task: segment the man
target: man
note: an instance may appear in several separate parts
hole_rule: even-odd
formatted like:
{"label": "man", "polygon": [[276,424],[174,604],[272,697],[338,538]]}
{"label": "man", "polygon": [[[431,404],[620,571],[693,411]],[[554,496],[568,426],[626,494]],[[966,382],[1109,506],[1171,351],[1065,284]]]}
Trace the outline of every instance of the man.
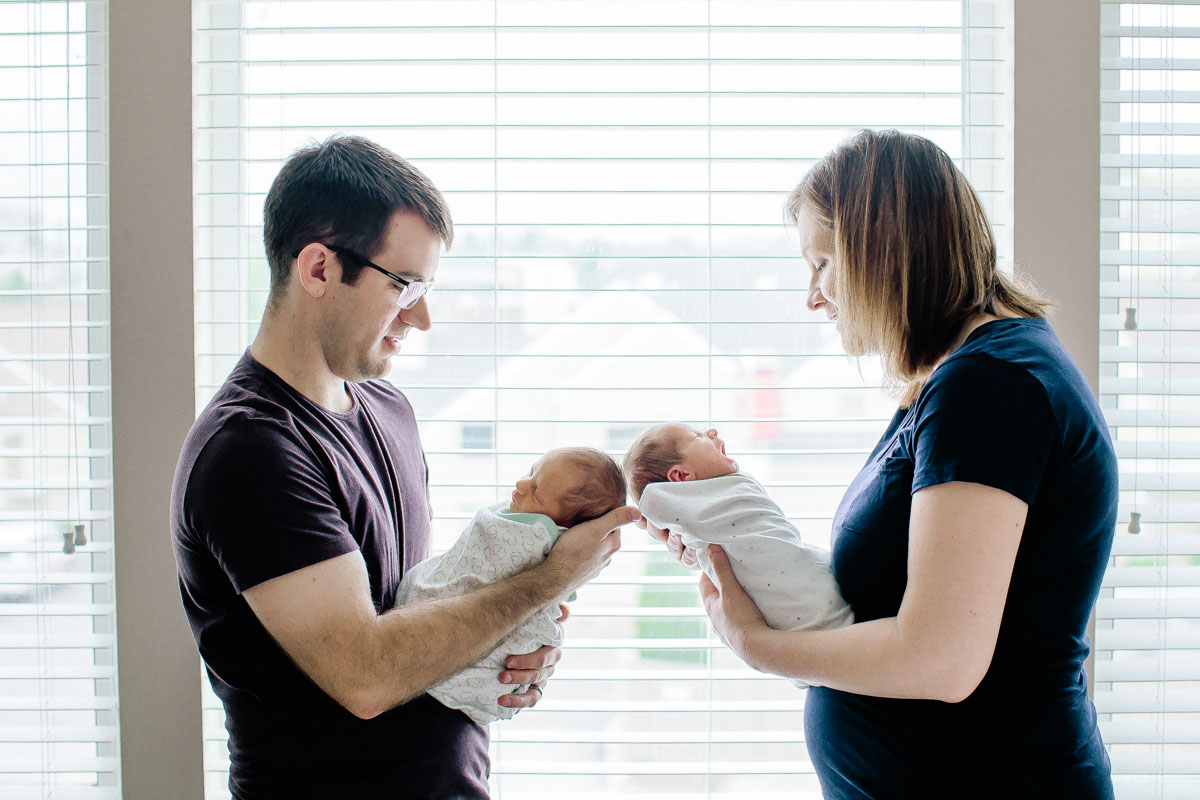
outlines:
{"label": "man", "polygon": [[[340,137],[297,151],[277,176],[266,199],[264,237],[272,278],[261,331],[195,424],[184,445],[173,486],[172,529],[184,605],[214,689],[226,707],[233,797],[240,799],[288,797],[487,798],[487,733],[461,714],[424,695],[426,689],[479,660],[531,613],[596,576],[619,546],[618,527],[638,516],[627,507],[565,533],[543,564],[466,596],[392,609],[395,591],[404,571],[428,555],[429,517],[426,468],[412,409],[401,392],[380,379],[411,329],[427,330],[431,323],[427,299],[442,245],[452,241],[451,219],[439,191],[413,166],[364,138]],[[526,708],[535,704],[561,653],[555,647],[510,657],[500,681],[533,687],[500,703]]]}

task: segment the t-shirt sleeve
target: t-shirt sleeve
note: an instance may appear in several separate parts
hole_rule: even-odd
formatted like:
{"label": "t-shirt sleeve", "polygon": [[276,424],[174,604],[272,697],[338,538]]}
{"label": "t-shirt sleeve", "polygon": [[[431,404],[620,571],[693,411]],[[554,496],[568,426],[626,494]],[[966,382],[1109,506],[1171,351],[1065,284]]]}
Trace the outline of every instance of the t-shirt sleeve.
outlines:
{"label": "t-shirt sleeve", "polygon": [[1032,505],[1045,472],[1058,429],[1045,387],[1022,367],[984,355],[963,357],[946,362],[934,374],[919,400],[913,446],[915,460],[912,491],[953,481],[976,483],[1000,489]]}
{"label": "t-shirt sleeve", "polygon": [[359,548],[333,498],[328,478],[308,444],[278,421],[239,417],[226,422],[200,452],[189,479],[184,511],[190,527],[209,548],[238,593],[263,582]]}

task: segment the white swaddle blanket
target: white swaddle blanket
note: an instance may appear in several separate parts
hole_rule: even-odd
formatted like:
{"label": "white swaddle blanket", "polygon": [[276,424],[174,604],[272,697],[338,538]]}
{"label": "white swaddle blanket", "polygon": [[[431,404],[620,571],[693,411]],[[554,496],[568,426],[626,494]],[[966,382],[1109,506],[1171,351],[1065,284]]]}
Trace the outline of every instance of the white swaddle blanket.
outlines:
{"label": "white swaddle blanket", "polygon": [[[498,513],[507,509],[507,503],[500,503],[481,510],[450,549],[441,555],[421,561],[405,574],[397,591],[396,605],[461,595],[510,576],[545,558],[557,538],[543,522],[527,523],[503,517]],[[483,660],[429,689],[428,693],[444,705],[461,710],[480,726],[495,720],[513,718],[519,709],[501,707],[497,702],[499,696],[515,691],[511,684],[500,684],[498,677],[509,655],[529,653],[544,645],[560,646],[564,638],[557,601],[536,612],[509,635]],[[542,519],[553,528],[555,524],[547,517],[528,515]]]}
{"label": "white swaddle blanket", "polygon": [[[679,534],[683,544],[696,550],[704,572],[712,578],[707,546],[716,543],[725,549],[735,576],[757,604],[769,626],[781,630],[812,630],[837,628],[853,624],[853,611],[842,597],[832,573],[829,551],[802,542],[799,533],[758,482],[746,474],[737,473],[710,479],[649,484],[643,492],[638,506],[645,518],[658,527]],[[799,686],[809,685],[802,681],[792,681]]]}

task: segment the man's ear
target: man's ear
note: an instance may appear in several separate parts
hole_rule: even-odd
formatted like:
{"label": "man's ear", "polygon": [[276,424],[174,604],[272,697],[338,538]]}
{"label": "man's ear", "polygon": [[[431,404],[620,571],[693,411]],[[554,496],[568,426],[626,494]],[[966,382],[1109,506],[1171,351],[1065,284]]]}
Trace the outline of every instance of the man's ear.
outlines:
{"label": "man's ear", "polygon": [[667,478],[669,482],[679,482],[683,481],[694,480],[695,476],[677,466],[669,469],[667,473]]}
{"label": "man's ear", "polygon": [[307,293],[314,298],[323,296],[332,281],[340,280],[340,266],[328,250],[314,241],[302,249],[296,260],[296,270],[300,284]]}

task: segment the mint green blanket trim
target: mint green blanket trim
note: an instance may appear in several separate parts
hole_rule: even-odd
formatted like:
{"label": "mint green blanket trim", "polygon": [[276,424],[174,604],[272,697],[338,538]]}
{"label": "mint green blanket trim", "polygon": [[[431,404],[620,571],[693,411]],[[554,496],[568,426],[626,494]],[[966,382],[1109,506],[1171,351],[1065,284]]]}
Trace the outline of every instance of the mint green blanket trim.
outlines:
{"label": "mint green blanket trim", "polygon": [[[552,545],[556,543],[561,531],[559,527],[551,518],[546,515],[535,513],[503,511],[496,511],[497,515],[505,519],[524,524],[542,524],[550,534]],[[566,602],[574,602],[577,598],[577,593],[573,592]],[[520,688],[513,690],[515,694]]]}
{"label": "mint green blanket trim", "polygon": [[523,524],[542,524],[550,534],[552,544],[556,542],[560,532],[559,528],[555,522],[547,516],[542,514],[520,512],[500,511],[496,514],[505,519],[511,520]]}

